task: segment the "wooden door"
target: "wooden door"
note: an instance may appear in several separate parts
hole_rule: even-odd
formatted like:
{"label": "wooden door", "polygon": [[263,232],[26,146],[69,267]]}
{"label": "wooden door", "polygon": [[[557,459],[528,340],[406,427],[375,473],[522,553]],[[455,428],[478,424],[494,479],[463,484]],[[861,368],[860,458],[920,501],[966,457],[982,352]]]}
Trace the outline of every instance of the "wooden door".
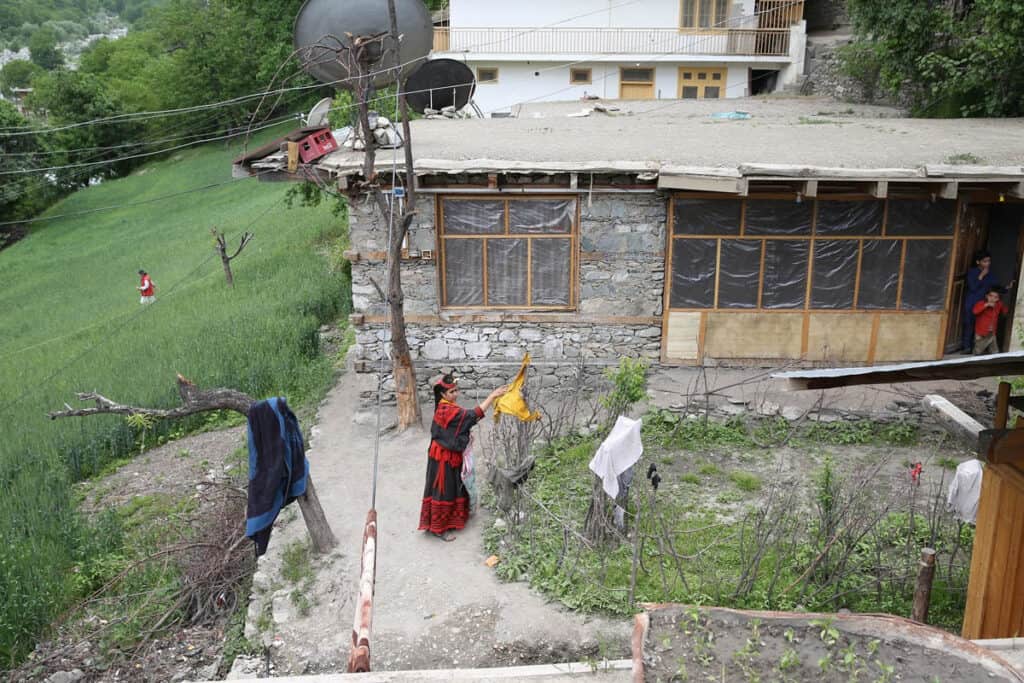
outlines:
{"label": "wooden door", "polygon": [[619,98],[625,100],[655,99],[654,68],[620,68],[620,91]]}
{"label": "wooden door", "polygon": [[706,68],[680,67],[678,70],[679,78],[678,98],[683,99],[717,99],[726,97],[726,82],[727,68]]}
{"label": "wooden door", "polygon": [[976,252],[985,246],[988,236],[988,226],[989,204],[966,204],[962,206],[960,219],[951,296],[949,301],[948,322],[946,333],[945,353],[955,353],[961,348],[963,333],[963,309],[965,297],[966,278],[967,270],[974,266],[973,258]]}

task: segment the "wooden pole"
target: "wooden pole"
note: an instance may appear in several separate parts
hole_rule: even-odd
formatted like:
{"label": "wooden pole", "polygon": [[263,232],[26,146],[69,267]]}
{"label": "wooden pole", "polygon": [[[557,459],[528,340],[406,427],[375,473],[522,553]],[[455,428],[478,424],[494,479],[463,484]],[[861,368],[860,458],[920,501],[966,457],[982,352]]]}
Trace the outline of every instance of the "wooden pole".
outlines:
{"label": "wooden pole", "polygon": [[921,558],[919,564],[919,572],[917,577],[912,608],[911,619],[920,623],[927,623],[927,616],[929,607],[931,590],[935,569],[935,549],[925,548],[921,552]]}
{"label": "wooden pole", "polygon": [[1000,382],[998,386],[995,413],[993,425],[995,429],[1005,429],[1008,421],[1008,416],[1011,385],[1007,382]]}
{"label": "wooden pole", "polygon": [[312,478],[307,473],[306,491],[297,500],[311,539],[313,552],[318,555],[325,554],[335,547],[338,542],[327,520],[314,487]]}

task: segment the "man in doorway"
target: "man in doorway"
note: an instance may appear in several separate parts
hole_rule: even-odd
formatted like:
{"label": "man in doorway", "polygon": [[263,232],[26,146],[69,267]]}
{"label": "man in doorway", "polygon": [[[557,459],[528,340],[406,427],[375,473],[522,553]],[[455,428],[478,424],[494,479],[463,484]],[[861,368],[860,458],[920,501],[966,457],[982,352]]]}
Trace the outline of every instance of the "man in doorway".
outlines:
{"label": "man in doorway", "polygon": [[1000,287],[991,287],[985,295],[985,299],[976,303],[972,311],[975,317],[974,355],[983,355],[989,353],[998,353],[999,351],[995,333],[999,317],[1008,313],[1008,308],[1000,301]]}
{"label": "man in doorway", "polygon": [[140,292],[141,296],[140,300],[140,304],[147,304],[155,301],[155,288],[150,277],[145,270],[140,269],[138,273],[140,276],[140,284],[137,288]]}

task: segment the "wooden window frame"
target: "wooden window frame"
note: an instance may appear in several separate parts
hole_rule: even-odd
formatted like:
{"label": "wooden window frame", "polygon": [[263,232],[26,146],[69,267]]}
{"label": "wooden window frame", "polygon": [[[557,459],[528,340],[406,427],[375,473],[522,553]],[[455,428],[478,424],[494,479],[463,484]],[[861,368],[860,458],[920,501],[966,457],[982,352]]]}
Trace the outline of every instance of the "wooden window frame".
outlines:
{"label": "wooden window frame", "polygon": [[[801,235],[746,235],[748,200],[773,199],[788,199],[796,201],[796,193],[778,193],[749,195],[745,197],[725,196],[716,193],[678,192],[670,195],[667,216],[666,283],[665,288],[666,312],[747,313],[804,313],[847,314],[888,313],[944,315],[948,312],[952,286],[952,265],[956,251],[956,228],[952,235],[925,235],[919,236],[889,235],[887,230],[889,197],[884,199],[882,223],[878,235],[817,235],[817,227],[819,201],[869,201],[877,199],[868,195],[830,195],[826,197],[804,198],[803,202],[813,202],[810,233]],[[673,258],[677,240],[717,240],[716,250],[720,255],[722,240],[762,240],[761,261],[758,286],[757,306],[749,308],[718,307],[720,264],[715,265],[713,305],[708,307],[677,307],[672,305],[671,296]],[[934,310],[906,309],[902,307],[902,299],[907,243],[920,240],[942,240],[948,242],[951,251],[944,298],[941,307]],[[858,248],[853,303],[851,307],[841,309],[817,308],[811,307],[815,244],[819,241],[858,241]],[[809,250],[806,271],[806,291],[802,308],[763,308],[765,261],[768,241],[807,241]],[[865,239],[900,243],[900,261],[896,300],[894,308],[860,308],[860,275]],[[676,235],[674,231],[676,199],[717,199],[742,201],[738,234],[710,234]],[[926,193],[919,196],[899,195],[896,199],[927,198]]]}
{"label": "wooden window frame", "polygon": [[724,16],[719,16],[718,9],[719,0],[711,0],[711,20],[708,27],[700,27],[701,9],[701,0],[692,0],[694,8],[692,25],[684,25],[683,21],[685,14],[685,5],[689,0],[679,0],[678,29],[681,33],[690,33],[694,32],[707,33],[720,33],[728,30],[727,24],[729,17],[731,4],[728,0],[723,4]]}
{"label": "wooden window frame", "polygon": [[[476,78],[477,84],[487,85],[499,83],[499,67],[476,67]],[[494,71],[494,79],[483,79],[481,75],[481,71]]]}
{"label": "wooden window frame", "polygon": [[[592,84],[593,80],[592,75],[592,68],[570,68],[570,78],[569,80],[571,85],[587,85]],[[574,78],[575,74],[586,72],[586,80],[577,80]]]}
{"label": "wooden window frame", "polygon": [[[580,205],[579,196],[575,194],[525,194],[512,196],[505,194],[480,194],[466,195],[452,193],[437,196],[436,207],[437,270],[440,293],[440,309],[445,310],[476,311],[491,310],[557,312],[574,312],[577,308],[578,289]],[[527,241],[527,305],[491,305],[487,303],[488,296],[487,265],[486,259],[487,243],[491,239],[523,239]],[[567,305],[532,305],[532,241],[546,239],[568,239],[570,244],[569,285]],[[483,242],[484,257],[483,290],[483,304],[469,306],[449,305],[445,272],[447,256],[445,246],[447,239],[478,240]],[[510,202],[531,200],[570,200],[574,202],[575,210],[572,217],[573,223],[568,233],[514,233],[510,231]],[[504,217],[504,230],[501,234],[446,235],[444,231],[444,200],[499,201],[505,202]]]}

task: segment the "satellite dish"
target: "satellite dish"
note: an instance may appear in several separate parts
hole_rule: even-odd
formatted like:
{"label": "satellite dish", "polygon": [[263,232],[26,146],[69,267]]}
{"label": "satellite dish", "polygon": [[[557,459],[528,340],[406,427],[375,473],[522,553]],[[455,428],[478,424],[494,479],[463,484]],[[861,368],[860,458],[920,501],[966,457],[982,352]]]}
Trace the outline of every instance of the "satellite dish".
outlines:
{"label": "satellite dish", "polygon": [[438,110],[453,105],[457,111],[461,109],[471,100],[475,90],[475,78],[472,70],[465,63],[452,59],[443,58],[428,61],[420,66],[409,76],[405,83],[406,101],[411,108],[421,114],[428,108]]}
{"label": "satellite dish", "polygon": [[324,127],[328,125],[328,114],[333,101],[331,97],[326,97],[317,102],[306,117],[305,122],[305,127]]}
{"label": "satellite dish", "polygon": [[[293,37],[298,57],[304,70],[319,81],[340,88],[352,87],[348,80],[351,76],[347,62],[351,38],[359,36],[376,36],[390,32],[387,3],[379,0],[306,0],[300,9],[294,24]],[[395,0],[397,27],[401,38],[397,58],[381,49],[370,59],[369,69],[378,73],[372,78],[374,85],[384,85],[395,79],[395,73],[384,70],[402,64],[400,76],[414,68],[432,49],[433,33],[432,18],[421,0]],[[390,47],[390,39],[384,38],[379,45],[380,49]]]}

